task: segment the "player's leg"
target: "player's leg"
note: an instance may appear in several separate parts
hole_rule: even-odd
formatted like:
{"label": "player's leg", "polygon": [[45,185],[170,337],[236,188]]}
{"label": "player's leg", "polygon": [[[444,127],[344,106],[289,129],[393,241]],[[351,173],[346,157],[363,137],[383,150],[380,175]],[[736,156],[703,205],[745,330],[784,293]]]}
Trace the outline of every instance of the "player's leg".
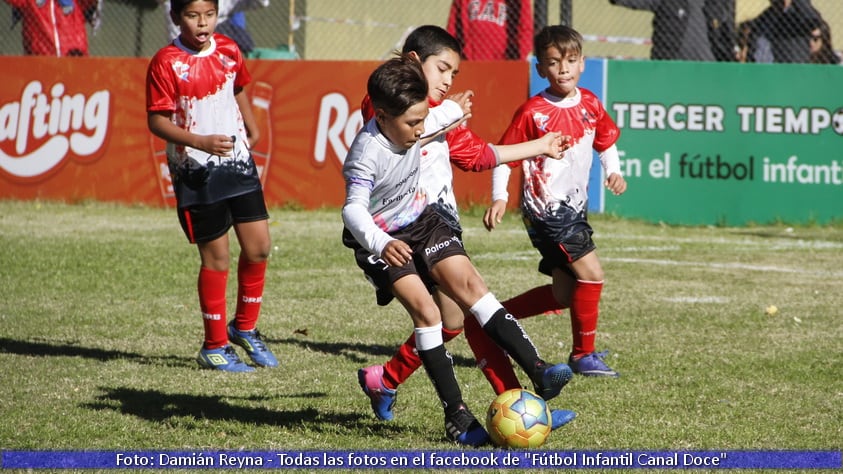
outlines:
{"label": "player's leg", "polygon": [[569,362],[574,372],[582,375],[618,377],[618,373],[607,365],[602,356],[606,354],[595,352],[595,341],[597,329],[599,312],[599,303],[602,291],[604,274],[595,250],[593,250],[571,263],[570,267],[577,276],[571,296],[571,317],[573,344]]}
{"label": "player's leg", "polygon": [[571,370],[564,364],[550,366],[540,358],[537,350],[520,324],[500,303],[488,289],[479,274],[463,251],[462,255],[458,254],[462,247],[453,246],[454,252],[442,254],[431,267],[432,275],[441,286],[443,291],[464,307],[469,309],[492,340],[509,354],[528,375],[533,382],[537,393],[547,400],[554,398],[571,378]]}
{"label": "player's leg", "polygon": [[266,345],[257,327],[264,291],[267,262],[271,247],[271,241],[268,223],[268,214],[261,190],[231,199],[230,206],[234,222],[234,227],[241,250],[238,262],[238,283],[237,300],[234,318],[228,325],[228,334],[231,341],[244,348],[252,361],[257,365],[263,367],[278,367],[278,361],[274,354]]}
{"label": "player's leg", "polygon": [[502,302],[502,305],[514,316],[518,319],[522,319],[544,314],[561,314],[563,309],[568,308],[570,305],[559,302],[564,300],[558,300],[555,296],[553,290],[553,285],[548,284],[533,288]]}
{"label": "player's leg", "polygon": [[234,372],[246,372],[254,370],[242,361],[228,342],[226,330],[226,291],[230,258],[228,232],[231,226],[231,217],[225,202],[179,209],[179,219],[185,233],[191,241],[196,243],[201,263],[198,277],[197,286],[205,337],[196,360],[201,367]]}
{"label": "player's leg", "polygon": [[[384,364],[383,369],[384,386],[391,389],[395,389],[409,378],[423,364],[417,353],[415,334],[411,334],[408,338],[399,348],[390,360]],[[443,323],[442,334],[445,343],[459,335],[462,331],[462,310],[449,298],[438,291],[433,292],[434,301],[440,309]]]}
{"label": "player's leg", "polygon": [[418,354],[442,404],[445,408],[445,424],[448,437],[460,444],[478,446],[488,442],[488,435],[485,430],[471,413],[463,401],[461,391],[457,382],[450,356],[445,349],[442,334],[441,312],[421,279],[415,275],[408,275],[393,281],[393,293],[409,313],[413,322]]}
{"label": "player's leg", "polygon": [[[397,394],[397,388],[402,384],[417,370],[423,365],[417,351],[415,333],[412,333],[385,364],[366,367],[358,370],[358,381],[364,391],[372,400],[373,409],[378,418],[388,422],[394,418],[393,408]],[[442,334],[444,344],[462,333],[462,310],[451,300],[438,291],[433,294],[435,300],[441,311],[443,322]],[[453,316],[454,310],[459,312],[458,318]]]}

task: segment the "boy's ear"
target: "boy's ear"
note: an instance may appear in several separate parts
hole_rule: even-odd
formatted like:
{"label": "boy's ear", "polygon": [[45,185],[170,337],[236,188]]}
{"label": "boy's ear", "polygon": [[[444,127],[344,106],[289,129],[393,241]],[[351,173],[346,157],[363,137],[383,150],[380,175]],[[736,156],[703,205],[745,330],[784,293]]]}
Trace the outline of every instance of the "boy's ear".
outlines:
{"label": "boy's ear", "polygon": [[416,51],[410,51],[408,54],[408,56],[421,63],[422,62],[420,57]]}
{"label": "boy's ear", "polygon": [[169,13],[171,21],[178,26],[180,23],[180,17],[178,13],[172,10],[171,9]]}
{"label": "boy's ear", "polygon": [[537,60],[534,67],[535,67],[537,72],[542,79],[546,78],[546,77],[541,67],[540,68],[540,64]]}

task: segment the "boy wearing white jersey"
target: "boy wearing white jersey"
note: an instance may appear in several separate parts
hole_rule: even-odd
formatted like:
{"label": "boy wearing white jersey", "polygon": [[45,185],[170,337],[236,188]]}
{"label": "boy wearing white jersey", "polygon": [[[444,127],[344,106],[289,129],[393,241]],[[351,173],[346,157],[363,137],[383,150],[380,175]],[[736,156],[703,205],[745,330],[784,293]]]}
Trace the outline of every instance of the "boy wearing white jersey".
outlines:
{"label": "boy wearing white jersey", "polygon": [[427,288],[433,283],[461,306],[470,310],[493,340],[510,353],[529,376],[541,396],[548,400],[557,395],[570,377],[570,369],[564,364],[550,366],[541,359],[526,333],[490,292],[468,258],[457,233],[433,208],[427,206],[429,197],[419,185],[422,134],[429,109],[427,101],[428,85],[419,62],[408,55],[387,61],[376,69],[369,78],[367,88],[376,114],[358,134],[351,146],[343,167],[347,197],[342,212],[345,244],[354,249],[358,264],[365,269],[372,254],[384,262],[393,293],[409,313],[413,322],[419,356],[444,408],[446,432],[449,438],[460,444],[478,446],[488,442],[488,434],[467,408],[456,380],[451,360],[443,344],[441,314]]}

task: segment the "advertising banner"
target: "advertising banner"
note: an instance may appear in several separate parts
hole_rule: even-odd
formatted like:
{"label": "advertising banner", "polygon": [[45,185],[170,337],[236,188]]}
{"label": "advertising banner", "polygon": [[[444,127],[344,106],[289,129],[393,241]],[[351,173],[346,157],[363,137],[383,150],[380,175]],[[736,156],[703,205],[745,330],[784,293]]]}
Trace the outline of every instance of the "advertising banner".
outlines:
{"label": "advertising banner", "polygon": [[[173,206],[174,201],[163,141],[151,135],[147,127],[145,101],[146,58],[71,58],[7,57],[0,78],[0,166],[0,198],[61,200],[71,202],[90,200]],[[306,208],[342,206],[345,191],[341,170],[345,154],[362,122],[359,110],[369,74],[380,62],[248,60],[248,66],[254,80],[246,89],[263,136],[253,149],[270,207],[285,205]],[[518,62],[464,63],[452,92],[471,89],[476,93],[470,127],[484,139],[497,142],[516,107],[528,96],[527,64]],[[490,195],[490,173],[454,173],[458,199],[464,203],[487,203]]]}
{"label": "advertising banner", "polygon": [[843,98],[838,89],[843,82],[843,68],[818,65],[608,61],[606,107],[622,131],[618,144],[624,174],[630,186],[623,196],[605,195],[605,211],[628,217],[675,224],[739,225],[774,222],[825,223],[843,216],[839,205],[843,196]]}

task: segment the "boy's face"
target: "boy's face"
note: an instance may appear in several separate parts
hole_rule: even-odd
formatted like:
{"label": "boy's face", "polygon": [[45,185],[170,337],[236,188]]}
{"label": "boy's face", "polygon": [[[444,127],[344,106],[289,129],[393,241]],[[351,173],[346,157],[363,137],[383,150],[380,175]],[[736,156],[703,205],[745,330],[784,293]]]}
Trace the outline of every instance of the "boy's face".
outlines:
{"label": "boy's face", "polygon": [[540,76],[548,80],[551,92],[555,95],[564,98],[574,96],[576,87],[581,75],[585,69],[583,56],[574,51],[570,51],[564,55],[557,47],[551,46],[544,51],[537,59],[536,69]]}
{"label": "boy's face", "polygon": [[375,114],[380,131],[395,145],[404,149],[409,149],[417,142],[424,132],[424,121],[428,114],[429,107],[427,101],[423,101],[415,104],[408,108],[403,114],[396,116],[387,115],[382,109],[376,109]]}
{"label": "boy's face", "polygon": [[441,52],[435,55],[428,56],[422,64],[422,68],[429,85],[428,97],[436,103],[440,103],[447,95],[459,70],[460,60],[460,56],[454,51],[450,49],[443,49]]}
{"label": "boy's face", "polygon": [[213,2],[205,0],[198,0],[190,3],[179,13],[170,13],[175,24],[179,26],[181,32],[180,37],[183,44],[196,51],[201,51],[208,48],[210,44],[210,39],[214,33],[217,21],[217,8]]}

